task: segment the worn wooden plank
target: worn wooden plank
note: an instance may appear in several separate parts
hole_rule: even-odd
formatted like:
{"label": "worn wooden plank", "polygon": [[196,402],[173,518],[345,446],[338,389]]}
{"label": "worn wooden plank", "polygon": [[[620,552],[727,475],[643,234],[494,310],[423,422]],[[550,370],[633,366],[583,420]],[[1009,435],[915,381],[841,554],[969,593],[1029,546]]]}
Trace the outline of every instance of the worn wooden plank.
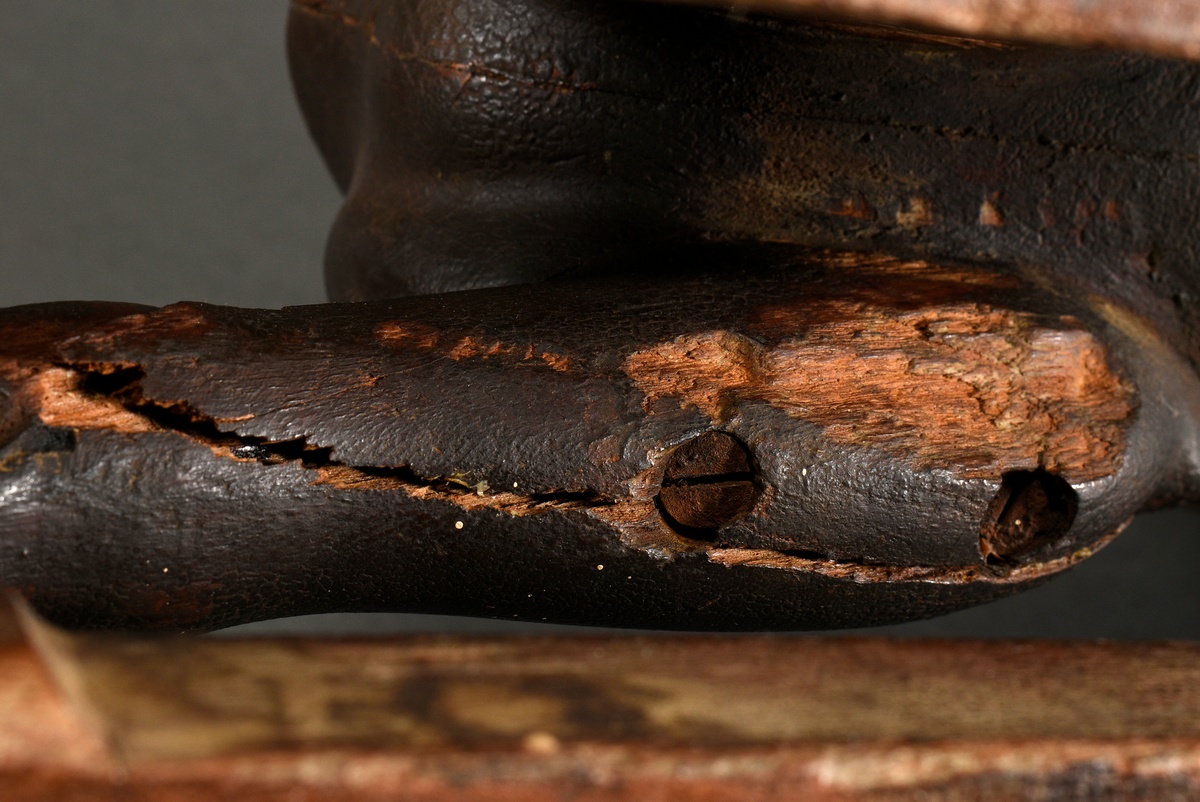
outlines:
{"label": "worn wooden plank", "polygon": [[1114,644],[1007,642],[912,642],[786,638],[469,638],[427,637],[351,641],[138,639],[61,633],[25,615],[22,637],[10,640],[0,676],[0,770],[6,800],[193,800],[217,795],[228,800],[539,799],[796,799],[860,800],[1069,798],[1079,800],[1189,797],[1200,785],[1200,647],[1192,644]]}
{"label": "worn wooden plank", "polygon": [[708,0],[660,0],[713,6],[740,13],[763,12],[785,15],[899,25],[989,40],[1010,40],[1082,47],[1101,46],[1188,58],[1200,58],[1200,4],[1191,0],[1101,0],[1044,0],[1037,2],[1018,0]]}

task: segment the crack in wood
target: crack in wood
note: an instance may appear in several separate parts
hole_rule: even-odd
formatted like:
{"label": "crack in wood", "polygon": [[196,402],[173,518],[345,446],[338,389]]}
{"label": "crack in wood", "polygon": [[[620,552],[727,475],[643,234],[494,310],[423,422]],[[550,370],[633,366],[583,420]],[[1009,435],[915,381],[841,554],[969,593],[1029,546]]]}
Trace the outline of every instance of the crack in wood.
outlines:
{"label": "crack in wood", "polygon": [[[128,433],[171,432],[208,447],[218,457],[267,466],[295,463],[318,474],[315,484],[331,485],[340,489],[366,491],[404,491],[416,497],[447,499],[467,509],[491,508],[519,516],[553,509],[566,510],[608,505],[612,501],[595,492],[551,492],[524,494],[488,491],[485,483],[469,484],[455,477],[426,477],[406,465],[364,466],[346,464],[333,457],[334,447],[313,445],[303,436],[280,441],[222,429],[216,419],[201,412],[184,400],[166,402],[147,397],[141,387],[147,373],[141,365],[104,363],[59,363],[54,369],[72,374],[72,380],[59,387],[60,397],[51,405],[58,413],[42,419],[48,425],[76,428],[112,428]],[[78,410],[99,409],[109,414],[78,416]],[[73,410],[77,415],[64,418],[63,410]],[[71,394],[71,401],[60,396],[63,390]]]}

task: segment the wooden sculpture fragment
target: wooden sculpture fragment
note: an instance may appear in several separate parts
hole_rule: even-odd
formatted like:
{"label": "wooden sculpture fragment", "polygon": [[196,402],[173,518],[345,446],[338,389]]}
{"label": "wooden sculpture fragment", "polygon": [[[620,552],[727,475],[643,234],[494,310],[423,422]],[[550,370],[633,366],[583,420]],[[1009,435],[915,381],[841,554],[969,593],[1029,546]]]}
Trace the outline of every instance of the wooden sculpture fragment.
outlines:
{"label": "wooden sculpture fragment", "polygon": [[569,282],[277,311],[180,304],[159,310],[93,305],[19,306],[4,318],[6,433],[0,482],[4,584],[20,588],[48,615],[78,626],[205,628],[282,615],[342,609],[407,609],[581,623],[715,629],[831,627],[900,620],[998,597],[1066,568],[1106,542],[1135,510],[1195,493],[1194,424],[1200,389],[1179,379],[1180,360],[1128,319],[1040,289],[1019,274],[883,258],[868,259],[770,248],[749,265],[646,281]]}
{"label": "wooden sculpture fragment", "polygon": [[1087,558],[1140,510],[1200,497],[1200,273],[1196,267],[1198,65],[1164,58],[994,42],[650,4],[538,0],[441,0],[432,3],[296,0],[290,13],[289,50],[298,96],[320,150],[347,197],[326,251],[330,295],[344,303],[279,310],[65,303],[9,309],[0,320],[0,584],[17,588],[51,619],[77,627],[206,629],[275,616],[341,610],[403,610],[654,628],[793,629],[879,624],[938,614],[1021,590]]}
{"label": "wooden sculpture fragment", "polygon": [[1200,277],[1195,267],[1200,106],[1191,101],[1200,69],[1194,62],[1125,53],[962,39],[887,28],[851,27],[647,3],[585,3],[574,0],[441,0],[431,3],[297,0],[289,22],[289,54],[300,107],[346,202],[333,226],[325,259],[332,299],[357,300],[527,282],[556,277],[651,273],[699,259],[710,245],[770,242],[869,253],[1032,266],[1051,288],[1084,280],[1097,294],[1152,320],[1167,342],[1194,364],[1200,363]]}

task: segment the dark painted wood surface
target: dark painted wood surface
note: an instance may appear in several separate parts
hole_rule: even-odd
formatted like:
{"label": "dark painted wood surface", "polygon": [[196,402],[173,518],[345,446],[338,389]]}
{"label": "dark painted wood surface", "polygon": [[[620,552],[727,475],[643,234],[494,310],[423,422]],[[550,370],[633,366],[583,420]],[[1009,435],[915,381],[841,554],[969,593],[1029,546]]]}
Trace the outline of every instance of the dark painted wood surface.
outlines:
{"label": "dark painted wood surface", "polygon": [[288,48],[300,105],[331,171],[347,195],[325,253],[331,297],[343,301],[525,282],[565,275],[642,274],[703,256],[710,243],[774,242],[933,258],[966,258],[1032,266],[1053,287],[1087,274],[1098,294],[1128,302],[1159,323],[1176,350],[1200,364],[1200,280],[1195,210],[1200,203],[1200,104],[1194,103],[1200,63],[1124,53],[958,39],[883,28],[848,27],[676,6],[560,0],[444,0],[418,4],[361,0],[303,0],[292,5]]}
{"label": "dark painted wood surface", "polygon": [[731,250],[710,274],[690,262],[674,277],[506,288],[357,304],[252,311],[184,303],[159,310],[100,305],[18,307],[3,314],[5,433],[0,490],[4,584],[19,588],[54,620],[85,627],[210,628],[276,616],[339,610],[403,610],[655,628],[737,629],[839,627],[912,619],[999,597],[1067,568],[1100,547],[1138,510],[1194,496],[1196,380],[1145,319],[1089,295],[1086,284],[1047,291],[1036,274],[982,266],[776,249]]}

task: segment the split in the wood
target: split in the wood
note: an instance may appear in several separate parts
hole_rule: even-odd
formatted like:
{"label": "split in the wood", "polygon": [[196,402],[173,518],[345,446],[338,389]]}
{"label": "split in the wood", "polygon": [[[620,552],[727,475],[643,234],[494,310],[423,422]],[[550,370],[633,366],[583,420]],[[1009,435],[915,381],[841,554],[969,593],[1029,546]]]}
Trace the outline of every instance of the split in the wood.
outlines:
{"label": "split in the wood", "polygon": [[[54,367],[74,373],[76,390],[40,407],[57,409],[59,414],[44,416],[42,421],[64,432],[74,432],[81,428],[96,427],[97,421],[86,417],[72,421],[67,410],[115,403],[142,422],[130,424],[128,420],[112,420],[115,429],[126,433],[161,431],[173,433],[210,448],[216,456],[268,466],[295,463],[318,474],[317,482],[351,490],[384,490],[405,489],[454,499],[476,497],[468,502],[473,506],[493,506],[512,515],[526,514],[550,508],[580,509],[611,504],[611,500],[589,492],[547,492],[531,494],[488,492],[487,481],[471,481],[468,475],[424,477],[405,465],[373,466],[350,465],[333,458],[333,447],[311,445],[305,435],[279,442],[220,428],[217,422],[184,400],[164,402],[145,396],[141,384],[147,374],[142,366],[132,365],[61,363]],[[77,405],[70,403],[69,397],[81,399]]]}
{"label": "split in the wood", "polygon": [[[1124,318],[1033,289],[1019,272],[1003,268],[848,255],[756,251],[741,271],[588,286],[586,294],[566,284],[483,290],[440,297],[271,311],[188,304],[121,314],[52,306],[7,312],[14,345],[3,366],[12,432],[0,475],[0,570],[48,613],[75,625],[205,627],[303,611],[379,609],[466,613],[581,623],[738,629],[840,626],[896,620],[996,598],[1066,569],[1101,547],[1148,501],[1168,498],[1187,469],[1179,431],[1163,424],[1187,405],[1187,387],[1160,364],[1161,341]],[[113,576],[128,576],[131,587],[112,592]]]}

